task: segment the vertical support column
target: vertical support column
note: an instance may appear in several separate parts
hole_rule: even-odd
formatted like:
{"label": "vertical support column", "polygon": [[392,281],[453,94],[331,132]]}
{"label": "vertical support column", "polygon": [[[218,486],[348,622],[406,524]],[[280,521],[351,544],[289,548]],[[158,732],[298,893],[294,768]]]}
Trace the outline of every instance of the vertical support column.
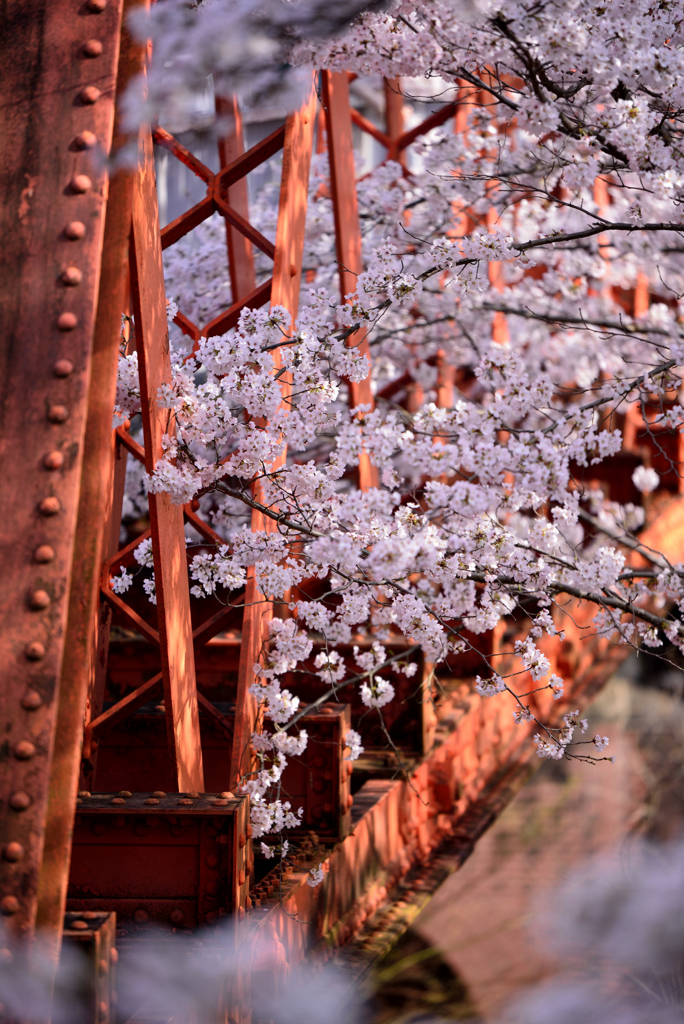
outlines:
{"label": "vertical support column", "polygon": [[[322,71],[321,76],[323,102],[325,109],[332,199],[336,234],[336,252],[339,270],[341,301],[357,290],[357,280],[363,269],[360,224],[359,219],[348,76],[345,72]],[[368,405],[371,411],[374,406],[370,375],[364,381],[348,383],[351,406]],[[367,452],[362,451],[359,461],[359,485],[363,491],[378,485],[377,468],[372,465]],[[370,360],[370,352],[366,329],[362,329],[347,339],[348,346],[355,348]]]}
{"label": "vertical support column", "polygon": [[398,149],[397,142],[403,131],[403,108],[404,102],[401,90],[401,78],[384,79],[385,113],[386,133],[390,142],[387,158],[400,163],[402,167],[406,167],[406,151]]}
{"label": "vertical support column", "polygon": [[[64,917],[71,848],[71,836],[80,767],[85,701],[95,670],[101,563],[110,540],[114,461],[113,456],[112,417],[115,398],[121,315],[127,303],[128,279],[128,256],[132,187],[132,175],[121,169],[110,182],[102,252],[100,282],[94,331],[82,471],[67,623],[53,756],[51,763],[44,851],[38,892],[37,927],[50,938],[55,955],[58,950],[60,929]],[[118,24],[108,44],[120,50],[116,93],[119,98],[130,80],[142,67],[143,49],[132,40],[124,25],[120,36]],[[125,140],[116,119],[111,152],[115,153]],[[133,6],[130,0],[123,7]]]}
{"label": "vertical support column", "polygon": [[[149,502],[163,679],[169,749],[174,760],[179,792],[204,791],[204,782],[190,610],[188,575],[182,506],[174,504],[167,493],[149,494]],[[147,472],[151,475],[162,454],[162,436],[173,431],[169,410],[160,407],[158,396],[159,387],[172,379],[152,143],[149,128],[140,132],[139,167],[134,179],[132,212],[131,265],[131,287],[139,365],[141,403]]]}
{"label": "vertical support column", "polygon": [[[233,304],[256,289],[256,279],[252,244],[245,236],[226,220],[226,229],[229,266]],[[218,141],[219,160],[222,168],[236,160],[245,153],[244,139],[241,115],[236,97],[229,99],[216,96],[216,111],[220,119],[222,131]],[[249,218],[247,177],[243,177],[227,188],[227,201],[247,222]]]}
{"label": "vertical support column", "polygon": [[[275,250],[271,304],[284,306],[290,312],[292,327],[297,313],[300,290],[309,176],[316,112],[316,95],[313,87],[299,112],[289,115],[286,125]],[[255,680],[254,665],[258,662],[272,610],[264,596],[260,594],[251,568],[248,572],[242,630],[242,642],[238,674],[238,687],[230,782],[231,788],[235,788],[242,777],[252,769],[251,736],[256,724],[256,703],[249,691]],[[255,510],[252,516],[251,530],[274,529],[274,522]],[[283,382],[283,398],[287,398],[289,383]],[[277,350],[274,362],[279,365]]]}
{"label": "vertical support column", "polygon": [[[0,111],[0,192],[1,244],[5,265],[0,281],[0,304],[3,308],[0,371],[3,393],[0,409],[0,473],[4,501],[0,565],[0,661],[3,671],[0,707],[3,735],[0,775],[0,911],[15,935],[29,935],[35,924],[60,680],[66,652],[71,580],[79,570],[74,558],[92,345],[107,195],[106,159],[112,136],[122,0],[95,7],[66,0],[7,0],[0,13],[0,43],[7,101]],[[80,745],[80,731],[63,738],[70,757]]]}

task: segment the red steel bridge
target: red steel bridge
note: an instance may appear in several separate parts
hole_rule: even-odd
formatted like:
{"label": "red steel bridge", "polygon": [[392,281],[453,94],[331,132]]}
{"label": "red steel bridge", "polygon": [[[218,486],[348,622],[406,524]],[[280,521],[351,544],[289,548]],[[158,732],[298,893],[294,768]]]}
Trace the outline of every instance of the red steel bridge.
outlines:
{"label": "red steel bridge", "polygon": [[[344,948],[360,973],[385,952],[448,873],[456,869],[532,769],[530,734],[500,701],[483,701],[471,688],[477,662],[467,655],[438,679],[420,657],[414,680],[391,677],[399,696],[387,718],[394,749],[361,723],[366,754],[353,766],[344,759],[344,733],[362,716],[351,686],[337,702],[317,702],[314,687],[301,683],[310,742],[304,756],[288,767],[285,788],[303,817],[286,861],[276,866],[255,854],[240,776],[250,768],[255,706],[249,690],[267,622],[253,579],[247,581],[242,610],[190,597],[183,530],[190,523],[210,549],[220,539],[195,505],[175,506],[164,494],[150,495],[148,528],[121,549],[119,539],[127,460],[139,460],[150,473],[159,459],[166,414],[157,403],[158,388],[171,374],[161,253],[215,213],[224,218],[233,303],[207,324],[193,323],[180,309],[174,321],[194,342],[236,326],[241,310],[279,304],[297,315],[311,154],[314,146],[328,145],[341,296],[351,293],[362,262],[352,139],[353,128],[369,133],[397,161],[429,129],[449,122],[462,131],[465,103],[438,104],[427,120],[406,131],[399,83],[385,83],[386,115],[382,131],[350,106],[348,74],[321,72],[300,109],[257,145],[245,150],[238,107],[229,99],[216,101],[232,128],[218,143],[220,168],[216,174],[164,129],[140,131],[138,167],[107,172],[124,141],[116,102],[146,56],[124,28],[130,0],[11,0],[3,7],[0,143],[2,230],[2,335],[0,619],[2,738],[0,765],[0,910],[9,936],[28,942],[39,929],[57,962],[62,939],[88,947],[93,958],[92,1020],[114,1021],[116,950],[155,922],[171,934],[235,921],[248,968],[243,988],[228,994],[216,1020],[248,1021],[249,972],[276,987],[287,971],[312,954]],[[553,708],[541,693],[534,711],[557,718],[600,688],[626,652],[585,633],[595,609],[575,603],[566,607],[565,640],[547,639],[545,653],[570,686]],[[133,315],[136,334],[127,341],[139,358],[144,448],[122,426],[111,430],[123,311]],[[207,187],[204,198],[160,231],[154,165],[154,145],[182,163]],[[249,221],[247,175],[282,152],[278,225],[274,244]],[[156,608],[113,593],[108,580],[151,537],[158,601]],[[675,478],[647,527],[650,544],[681,560],[684,530]],[[600,472],[619,489],[648,440],[643,424],[633,423],[628,447]],[[484,653],[505,652],[519,627],[512,620],[485,638]],[[455,367],[439,364],[438,403],[453,402]],[[406,377],[384,389],[407,408],[416,398]],[[352,406],[373,402],[369,380],[349,386]],[[272,277],[257,284],[254,249],[273,261]],[[362,489],[375,485],[375,468],[362,456],[357,477]],[[317,889],[305,885],[307,872],[320,864],[325,878]],[[680,462],[680,435],[659,438]],[[270,528],[255,510],[252,529]],[[637,289],[630,302],[649,301]]]}

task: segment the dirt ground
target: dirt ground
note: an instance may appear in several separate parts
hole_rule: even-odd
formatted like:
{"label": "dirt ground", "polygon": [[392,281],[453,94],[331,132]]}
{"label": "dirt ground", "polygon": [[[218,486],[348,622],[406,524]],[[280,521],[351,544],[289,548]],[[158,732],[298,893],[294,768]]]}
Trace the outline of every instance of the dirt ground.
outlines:
{"label": "dirt ground", "polygon": [[642,834],[662,841],[684,832],[684,707],[675,679],[672,694],[647,684],[658,673],[657,665],[644,657],[627,662],[589,709],[590,734],[607,734],[617,762],[591,765],[574,762],[546,762],[480,842],[470,860],[442,886],[406,936],[379,967],[375,1018],[378,1024],[421,1024],[437,1020],[480,1021],[490,1023],[519,991],[554,972],[554,962],[534,933],[535,908],[564,876],[591,855],[617,848]]}

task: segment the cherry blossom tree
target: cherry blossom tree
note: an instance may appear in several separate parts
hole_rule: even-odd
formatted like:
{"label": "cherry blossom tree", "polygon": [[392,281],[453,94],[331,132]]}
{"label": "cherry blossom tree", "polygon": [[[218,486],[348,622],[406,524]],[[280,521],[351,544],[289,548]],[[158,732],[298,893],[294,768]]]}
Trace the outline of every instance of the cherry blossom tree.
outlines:
{"label": "cherry blossom tree", "polygon": [[[263,768],[247,781],[256,836],[280,832],[297,820],[285,803],[271,798],[286,762],[307,744],[299,701],[282,682],[316,651],[315,670],[331,696],[350,680],[338,647],[365,633],[370,645],[355,653],[362,702],[380,714],[395,692],[383,674],[396,661],[391,642],[403,636],[403,670],[411,674],[405,652],[420,647],[432,665],[448,664],[507,616],[520,612],[526,624],[512,652],[537,686],[561,697],[564,684],[540,649],[540,637],[558,634],[562,603],[569,597],[596,604],[595,630],[622,643],[683,652],[684,569],[639,539],[650,495],[661,476],[647,461],[633,466],[633,498],[619,503],[593,482],[623,447],[624,426],[636,413],[649,423],[654,450],[683,426],[680,365],[684,364],[684,241],[682,124],[684,77],[682,2],[631,0],[482,0],[477,6],[426,0],[367,10],[340,33],[355,9],[307,40],[307,5],[272,5],[259,15],[268,53],[260,51],[261,88],[270,88],[287,44],[292,72],[310,66],[401,80],[408,100],[413,82],[427,78],[438,101],[459,101],[458,126],[433,130],[416,148],[411,168],[387,160],[359,182],[365,265],[354,295],[340,302],[325,154],[316,158],[311,183],[305,265],[309,271],[294,332],[286,310],[244,311],[236,329],[201,341],[191,358],[177,333],[173,382],[161,395],[174,420],[163,459],[143,486],[181,503],[197,498],[226,544],[189,560],[194,595],[239,594],[250,565],[276,610],[254,688],[267,725],[253,740]],[[209,222],[169,253],[165,268],[171,312],[204,303],[209,312],[230,287],[216,259],[220,225]],[[154,9],[166,70],[152,73],[151,102],[181,102],[198,83],[177,33],[199,13],[164,3]],[[609,738],[577,740],[588,724],[572,711],[555,730],[539,720],[536,740],[539,757],[600,759]],[[474,686],[482,696],[508,700],[519,723],[535,718],[514,679],[484,655]],[[187,38],[239,24],[255,40],[252,8],[214,2]],[[123,354],[120,371],[117,414],[131,417],[138,409],[136,356]],[[224,88],[242,89],[245,63],[210,54],[200,72],[218,71]],[[375,407],[349,409],[349,384],[371,375]],[[276,215],[273,189],[257,197],[253,219],[267,235]],[[362,452],[377,469],[378,486],[361,491],[354,475]],[[251,532],[248,517],[255,507],[278,527],[272,532]],[[404,374],[412,400],[397,403],[388,386]],[[440,398],[440,373],[453,367],[453,401]],[[368,331],[373,365],[357,348],[361,329]],[[347,736],[351,759],[363,752],[360,736]],[[126,571],[112,581],[121,593],[134,583]]]}

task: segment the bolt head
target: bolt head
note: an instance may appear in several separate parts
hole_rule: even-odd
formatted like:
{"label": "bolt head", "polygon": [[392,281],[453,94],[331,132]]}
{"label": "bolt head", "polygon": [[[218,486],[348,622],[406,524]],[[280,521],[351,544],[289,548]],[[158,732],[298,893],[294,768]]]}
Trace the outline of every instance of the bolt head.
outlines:
{"label": "bolt head", "polygon": [[73,177],[70,182],[69,185],[71,191],[76,194],[83,194],[90,190],[92,186],[92,181],[86,174],[80,174]]}
{"label": "bolt head", "polygon": [[64,457],[62,452],[56,450],[46,454],[43,459],[43,464],[46,470],[57,470],[63,467],[64,461]]}
{"label": "bolt head", "polygon": [[43,610],[49,607],[51,603],[50,595],[45,590],[39,589],[32,592],[29,597],[29,608],[36,611]]}
{"label": "bolt head", "polygon": [[15,896],[7,895],[0,900],[0,913],[6,916],[10,916],[15,914],[19,911],[20,907],[19,901]]}
{"label": "bolt head", "polygon": [[75,136],[71,145],[73,149],[81,151],[87,150],[93,148],[97,142],[97,136],[92,132],[86,130]]}
{"label": "bolt head", "polygon": [[46,654],[44,645],[38,641],[30,642],[25,649],[25,655],[28,660],[35,661],[43,660],[42,659]]}
{"label": "bolt head", "polygon": [[86,230],[84,224],[79,221],[72,221],[65,226],[64,233],[67,238],[71,240],[79,240],[83,238]]}
{"label": "bolt head", "polygon": [[58,498],[51,496],[42,500],[39,505],[38,508],[41,515],[48,517],[56,515],[61,511],[61,506]]}
{"label": "bolt head", "polygon": [[70,266],[64,270],[61,276],[61,280],[64,285],[70,287],[78,286],[81,282],[83,276],[81,270],[74,266]]}
{"label": "bolt head", "polygon": [[35,562],[45,564],[54,560],[55,556],[55,551],[52,546],[45,544],[46,545],[41,545],[35,549],[33,557]]}
{"label": "bolt head", "polygon": [[67,407],[62,405],[54,405],[49,407],[48,416],[49,420],[54,423],[62,423],[67,420],[69,415]]}
{"label": "bolt head", "polygon": [[22,791],[18,791],[10,796],[9,804],[12,809],[16,811],[23,811],[27,809],[31,806],[31,799],[29,795]]}
{"label": "bolt head", "polygon": [[71,312],[65,312],[60,314],[57,320],[57,326],[60,331],[70,331],[75,329],[78,324],[78,320],[75,314]]}
{"label": "bolt head", "polygon": [[13,751],[14,757],[18,760],[30,760],[36,755],[36,748],[34,744],[28,740],[24,740],[19,742],[14,746]]}
{"label": "bolt head", "polygon": [[19,842],[10,842],[3,848],[3,856],[6,861],[13,863],[19,861],[24,855],[24,848]]}
{"label": "bolt head", "polygon": [[147,911],[143,909],[139,909],[134,912],[133,917],[134,921],[138,923],[146,923],[149,919],[149,915]]}
{"label": "bolt head", "polygon": [[36,690],[28,689],[21,700],[21,706],[26,710],[36,710],[43,705],[43,701],[42,697]]}
{"label": "bolt head", "polygon": [[184,919],[184,914],[181,909],[175,908],[169,915],[169,919],[172,923],[177,925],[182,923]]}
{"label": "bolt head", "polygon": [[82,49],[84,56],[91,58],[95,58],[101,55],[103,51],[103,45],[101,41],[93,38],[88,40],[83,44]]}
{"label": "bolt head", "polygon": [[70,376],[74,369],[73,363],[67,359],[60,359],[53,366],[53,372],[56,377],[63,378]]}
{"label": "bolt head", "polygon": [[95,86],[91,85],[83,88],[78,94],[78,98],[83,105],[93,105],[98,101],[101,95],[101,91]]}

